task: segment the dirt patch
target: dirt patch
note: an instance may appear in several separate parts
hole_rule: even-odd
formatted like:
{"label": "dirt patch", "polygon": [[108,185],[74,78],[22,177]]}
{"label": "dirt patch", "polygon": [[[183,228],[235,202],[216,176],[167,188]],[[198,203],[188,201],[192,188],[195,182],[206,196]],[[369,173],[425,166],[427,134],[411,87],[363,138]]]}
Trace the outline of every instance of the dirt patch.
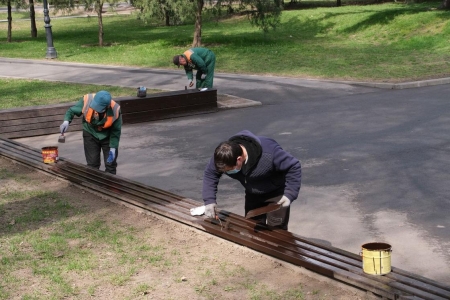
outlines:
{"label": "dirt patch", "polygon": [[[77,186],[14,162],[0,156],[0,261],[7,263],[13,255],[26,261],[22,264],[12,264],[6,269],[0,269],[5,275],[4,279],[0,278],[0,299],[22,299],[26,296],[34,295],[33,299],[61,298],[70,299],[300,299],[374,299],[372,296],[329,279],[195,229],[160,216],[143,214],[101,198],[83,190]],[[85,234],[74,234],[59,244],[36,253],[36,244],[31,240],[17,241],[15,253],[11,253],[11,241],[35,234],[42,240],[64,227],[89,227]],[[43,276],[41,268],[34,268],[40,260],[46,260],[46,265],[66,259],[67,263],[59,280],[67,283],[58,291],[60,285],[52,282],[53,276]],[[36,204],[44,207],[39,217],[28,222],[22,222],[25,212],[36,210]],[[80,259],[73,256],[73,249],[90,259],[84,258],[89,266],[76,268],[76,264]],[[24,191],[32,195],[25,200],[14,194]],[[125,244],[120,240],[119,233],[127,239]],[[56,206],[62,198],[65,206]],[[30,261],[27,266],[26,259],[28,254]],[[97,238],[88,239],[89,234]],[[63,213],[55,214],[56,209]],[[111,236],[106,235],[109,229]],[[103,240],[101,234],[107,236]]]}

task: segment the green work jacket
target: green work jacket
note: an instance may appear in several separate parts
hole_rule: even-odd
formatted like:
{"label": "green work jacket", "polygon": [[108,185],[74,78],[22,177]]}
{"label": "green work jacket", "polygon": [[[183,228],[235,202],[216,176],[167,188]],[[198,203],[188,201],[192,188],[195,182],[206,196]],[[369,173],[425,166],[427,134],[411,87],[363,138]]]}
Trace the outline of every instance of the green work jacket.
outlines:
{"label": "green work jacket", "polygon": [[[113,122],[112,126],[99,131],[98,127],[102,125],[106,122],[106,117],[101,120],[92,120],[90,125],[83,116],[82,122],[83,129],[91,134],[98,139],[102,140],[109,137],[110,140],[109,143],[110,148],[118,149],[121,133],[122,120],[122,116],[121,111],[119,118]],[[82,97],[78,102],[78,103],[68,109],[63,120],[71,122],[75,116],[79,117],[84,113],[82,113],[84,102]],[[113,110],[109,107],[105,113],[109,115],[113,115]]]}

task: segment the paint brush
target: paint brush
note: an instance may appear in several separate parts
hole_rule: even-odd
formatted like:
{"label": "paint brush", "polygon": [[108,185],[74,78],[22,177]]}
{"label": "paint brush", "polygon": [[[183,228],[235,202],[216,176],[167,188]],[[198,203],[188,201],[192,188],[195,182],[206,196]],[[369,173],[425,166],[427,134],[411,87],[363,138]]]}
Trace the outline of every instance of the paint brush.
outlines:
{"label": "paint brush", "polygon": [[58,142],[61,143],[65,143],[65,138],[64,133],[61,133],[61,134],[58,139]]}

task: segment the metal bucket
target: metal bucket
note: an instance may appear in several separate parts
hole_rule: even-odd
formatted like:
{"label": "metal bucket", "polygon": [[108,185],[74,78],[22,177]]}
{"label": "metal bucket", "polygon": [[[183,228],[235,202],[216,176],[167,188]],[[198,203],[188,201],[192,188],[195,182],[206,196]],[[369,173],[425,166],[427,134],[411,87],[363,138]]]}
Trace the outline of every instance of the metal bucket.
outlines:
{"label": "metal bucket", "polygon": [[361,253],[363,266],[363,271],[368,274],[377,275],[382,275],[387,274],[391,272],[391,255],[392,249],[390,244],[384,243],[378,243],[367,243],[362,245],[362,249]]}
{"label": "metal bucket", "polygon": [[138,87],[137,90],[137,96],[140,97],[146,97],[147,94],[146,93],[147,90],[146,87]]}
{"label": "metal bucket", "polygon": [[59,158],[58,155],[58,147],[56,146],[50,146],[48,147],[43,147],[41,150],[43,161],[45,163],[49,164],[57,162]]}

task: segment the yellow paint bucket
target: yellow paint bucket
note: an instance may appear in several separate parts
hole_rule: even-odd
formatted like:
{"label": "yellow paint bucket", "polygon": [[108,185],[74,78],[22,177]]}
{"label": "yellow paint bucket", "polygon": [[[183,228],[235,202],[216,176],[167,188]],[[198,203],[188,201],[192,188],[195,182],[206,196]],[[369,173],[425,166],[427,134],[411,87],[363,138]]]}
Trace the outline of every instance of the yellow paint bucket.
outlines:
{"label": "yellow paint bucket", "polygon": [[41,150],[43,161],[43,162],[48,164],[57,162],[59,158],[58,155],[58,147],[56,146],[51,146],[49,147],[43,147]]}
{"label": "yellow paint bucket", "polygon": [[391,270],[391,255],[392,249],[390,244],[384,243],[378,243],[367,243],[362,246],[361,257],[362,255],[363,270],[365,273],[375,275],[381,275],[388,274]]}

